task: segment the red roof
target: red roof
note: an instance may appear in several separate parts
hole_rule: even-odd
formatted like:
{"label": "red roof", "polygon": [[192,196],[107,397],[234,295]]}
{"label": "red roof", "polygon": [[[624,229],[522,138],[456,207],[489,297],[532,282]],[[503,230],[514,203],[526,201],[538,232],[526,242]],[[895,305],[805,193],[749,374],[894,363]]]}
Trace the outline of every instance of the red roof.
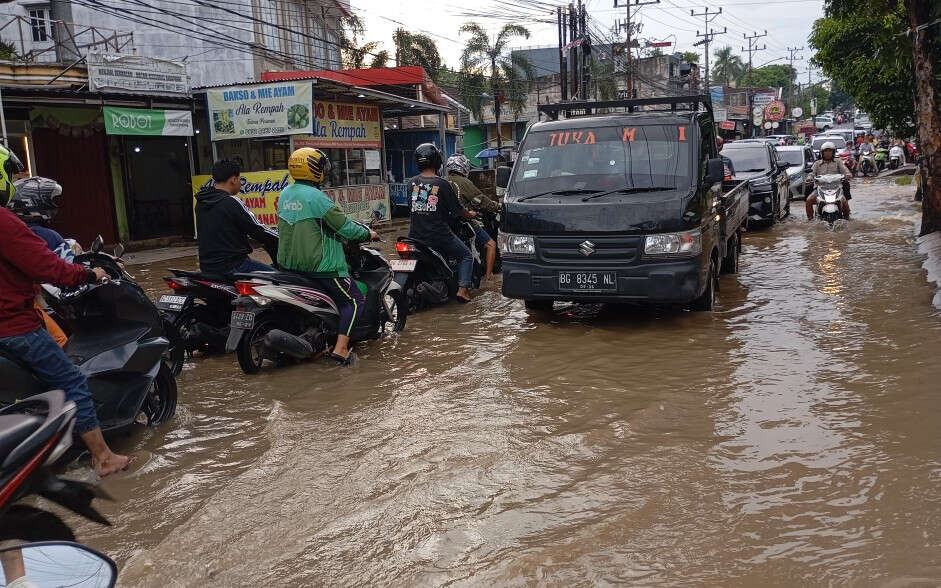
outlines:
{"label": "red roof", "polygon": [[421,85],[426,100],[442,105],[448,104],[441,94],[440,88],[434,83],[421,66],[402,66],[390,68],[371,68],[340,70],[310,70],[270,71],[261,73],[261,81],[277,81],[299,79],[322,78],[361,87],[404,85]]}

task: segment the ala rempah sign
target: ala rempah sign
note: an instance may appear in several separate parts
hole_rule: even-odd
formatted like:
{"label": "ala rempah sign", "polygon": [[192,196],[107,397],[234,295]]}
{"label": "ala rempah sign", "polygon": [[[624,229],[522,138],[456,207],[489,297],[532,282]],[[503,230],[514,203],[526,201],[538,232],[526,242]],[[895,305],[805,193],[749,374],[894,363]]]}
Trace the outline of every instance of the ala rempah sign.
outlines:
{"label": "ala rempah sign", "polygon": [[110,135],[147,135],[170,136],[183,136],[188,137],[193,135],[193,129],[191,112],[187,110],[166,110],[126,108],[105,106],[103,112],[106,132]]}

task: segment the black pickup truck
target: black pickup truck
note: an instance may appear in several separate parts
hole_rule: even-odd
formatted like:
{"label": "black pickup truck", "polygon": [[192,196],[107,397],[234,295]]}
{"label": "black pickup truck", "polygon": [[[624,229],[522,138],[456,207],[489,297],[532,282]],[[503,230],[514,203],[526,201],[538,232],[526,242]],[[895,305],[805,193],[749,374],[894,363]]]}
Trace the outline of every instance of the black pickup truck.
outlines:
{"label": "black pickup truck", "polygon": [[791,165],[779,157],[778,152],[764,140],[745,140],[726,143],[720,154],[732,162],[733,180],[748,182],[751,193],[750,197],[749,216],[750,226],[755,227],[760,225],[769,226],[790,214],[790,183],[789,176],[785,170]]}
{"label": "black pickup truck", "polygon": [[547,310],[554,301],[674,303],[710,311],[714,306],[720,271],[737,272],[741,232],[746,225],[749,199],[747,183],[724,183],[723,163],[717,152],[712,111],[708,96],[677,97],[542,105],[538,108],[552,119],[532,125],[523,139],[514,168],[498,168],[498,186],[505,189],[500,242],[503,265],[503,295],[525,301],[528,309]]}

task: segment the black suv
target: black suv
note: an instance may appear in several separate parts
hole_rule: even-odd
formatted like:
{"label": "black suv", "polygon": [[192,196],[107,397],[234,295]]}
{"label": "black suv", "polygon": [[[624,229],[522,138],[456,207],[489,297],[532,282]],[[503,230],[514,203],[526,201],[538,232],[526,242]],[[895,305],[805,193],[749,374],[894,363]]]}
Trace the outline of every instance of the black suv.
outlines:
{"label": "black suv", "polygon": [[787,216],[790,212],[789,198],[790,190],[788,174],[784,171],[791,165],[781,160],[774,148],[764,141],[745,141],[726,143],[720,154],[731,162],[732,180],[737,181],[747,181],[751,191],[749,211],[749,226],[753,227],[759,224],[773,225],[777,221]]}

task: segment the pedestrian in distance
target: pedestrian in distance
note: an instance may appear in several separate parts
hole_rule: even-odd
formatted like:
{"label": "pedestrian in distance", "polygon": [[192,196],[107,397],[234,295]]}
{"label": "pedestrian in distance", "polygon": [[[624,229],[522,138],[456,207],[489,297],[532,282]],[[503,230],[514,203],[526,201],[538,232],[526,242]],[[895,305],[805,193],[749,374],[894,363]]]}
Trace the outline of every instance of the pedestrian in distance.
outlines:
{"label": "pedestrian in distance", "polygon": [[211,171],[213,184],[197,191],[195,209],[200,269],[206,273],[220,275],[275,270],[272,266],[252,259],[249,254],[254,250],[249,241],[250,237],[261,243],[273,260],[277,258],[278,236],[277,232],[261,223],[238,196],[241,189],[240,165],[227,159],[214,163]]}
{"label": "pedestrian in distance", "polygon": [[278,264],[284,270],[307,274],[337,305],[339,317],[336,346],[325,355],[346,366],[356,358],[349,347],[353,327],[365,303],[365,298],[351,276],[340,238],[358,242],[378,239],[378,234],[353,221],[320,189],[330,165],[326,154],[315,148],[301,148],[292,153],[288,162],[289,172],[294,180],[281,194],[278,201],[279,231],[281,238],[278,254]]}
{"label": "pedestrian in distance", "polygon": [[477,214],[462,207],[454,189],[448,181],[438,176],[443,161],[439,150],[433,143],[425,143],[417,146],[414,153],[416,163],[420,173],[408,181],[411,207],[409,237],[422,242],[458,260],[458,289],[455,295],[458,301],[464,303],[470,302],[469,289],[472,285],[473,257],[471,251],[451,229],[451,223],[459,217],[469,219],[477,218]]}
{"label": "pedestrian in distance", "polygon": [[105,476],[126,469],[131,461],[130,457],[114,453],[104,440],[87,380],[49,333],[43,327],[43,320],[34,305],[36,284],[45,282],[65,287],[73,287],[106,279],[107,275],[102,268],[90,268],[64,260],[50,250],[45,240],[36,234],[6,206],[15,191],[10,178],[23,167],[15,154],[0,145],[0,232],[4,237],[0,242],[0,349],[25,364],[40,381],[50,389],[62,389],[77,408],[75,431],[83,440],[91,453],[93,466],[98,476]]}

